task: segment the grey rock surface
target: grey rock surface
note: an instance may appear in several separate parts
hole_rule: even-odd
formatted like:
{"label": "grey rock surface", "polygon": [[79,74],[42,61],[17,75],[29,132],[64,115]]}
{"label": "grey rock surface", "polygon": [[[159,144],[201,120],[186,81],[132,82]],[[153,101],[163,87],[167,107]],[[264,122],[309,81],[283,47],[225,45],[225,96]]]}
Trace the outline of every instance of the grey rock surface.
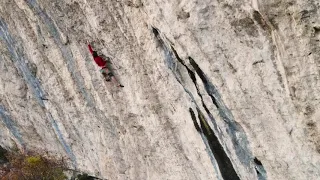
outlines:
{"label": "grey rock surface", "polygon": [[[0,8],[0,145],[8,149],[18,149],[24,152],[35,152],[66,161],[69,167],[103,179],[191,179],[249,179],[283,179],[310,180],[320,178],[320,97],[320,2],[312,0],[207,0],[186,0],[180,1],[158,0],[120,0],[116,1],[100,0],[66,0],[62,1],[46,0],[1,0]],[[104,81],[87,48],[86,40],[91,41],[95,50],[107,57],[111,57],[115,74],[125,87],[121,89],[114,84]]]}

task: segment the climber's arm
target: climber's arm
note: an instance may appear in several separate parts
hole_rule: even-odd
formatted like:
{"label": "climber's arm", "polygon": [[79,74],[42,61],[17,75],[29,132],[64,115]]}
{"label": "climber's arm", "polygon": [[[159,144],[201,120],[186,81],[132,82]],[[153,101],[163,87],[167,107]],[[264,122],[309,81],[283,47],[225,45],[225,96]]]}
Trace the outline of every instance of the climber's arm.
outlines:
{"label": "climber's arm", "polygon": [[93,54],[93,50],[90,44],[88,42],[88,47],[91,54]]}

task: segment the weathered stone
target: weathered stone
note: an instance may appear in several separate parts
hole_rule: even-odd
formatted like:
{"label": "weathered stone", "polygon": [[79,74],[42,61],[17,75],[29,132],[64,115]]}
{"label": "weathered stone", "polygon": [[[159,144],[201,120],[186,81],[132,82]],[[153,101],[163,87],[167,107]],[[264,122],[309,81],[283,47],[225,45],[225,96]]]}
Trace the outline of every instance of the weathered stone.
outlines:
{"label": "weathered stone", "polygon": [[[161,0],[149,1],[145,0],[99,1],[73,0],[58,1],[46,0],[1,0],[0,8],[0,145],[8,149],[19,149],[24,152],[34,151],[66,161],[70,167],[103,179],[289,179],[317,179],[320,175],[320,97],[320,50],[319,45],[320,37],[319,2],[311,0],[296,0],[250,1],[240,0],[218,1],[206,0],[168,1]],[[99,54],[110,57],[116,75],[125,87],[121,89],[114,84],[104,81],[87,48],[85,41],[90,41]]]}

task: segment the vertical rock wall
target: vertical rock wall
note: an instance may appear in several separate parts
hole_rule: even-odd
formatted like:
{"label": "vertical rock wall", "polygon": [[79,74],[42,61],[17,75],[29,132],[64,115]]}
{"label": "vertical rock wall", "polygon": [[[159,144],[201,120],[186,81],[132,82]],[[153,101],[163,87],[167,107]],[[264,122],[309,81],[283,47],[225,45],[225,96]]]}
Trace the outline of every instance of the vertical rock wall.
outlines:
{"label": "vertical rock wall", "polygon": [[[68,0],[60,1],[38,0],[2,0],[0,4],[0,146],[25,152],[35,152],[66,161],[69,167],[103,179],[289,179],[317,179],[319,175],[320,140],[319,131],[319,44],[320,32],[319,3],[315,1],[273,0],[269,2],[241,0],[216,1],[206,0],[169,1],[163,0],[148,1],[140,0],[107,1]],[[86,40],[90,40],[100,55],[111,57],[115,74],[125,87],[121,89],[108,82],[104,82],[87,49]]]}

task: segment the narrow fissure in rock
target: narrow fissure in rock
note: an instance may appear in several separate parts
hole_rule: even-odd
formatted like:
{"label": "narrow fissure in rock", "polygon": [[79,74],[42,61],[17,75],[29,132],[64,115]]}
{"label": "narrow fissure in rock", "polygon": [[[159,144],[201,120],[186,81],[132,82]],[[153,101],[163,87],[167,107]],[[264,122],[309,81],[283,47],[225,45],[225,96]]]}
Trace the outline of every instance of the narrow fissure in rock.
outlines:
{"label": "narrow fissure in rock", "polygon": [[266,172],[260,160],[259,160],[255,157],[254,159],[255,167],[258,178],[258,180],[265,180],[267,179]]}
{"label": "narrow fissure in rock", "polygon": [[240,179],[237,174],[234,168],[230,159],[227,155],[223,147],[220,143],[217,137],[213,131],[210,127],[201,111],[197,108],[198,113],[198,117],[200,121],[201,128],[203,133],[206,137],[209,143],[210,148],[219,166],[220,171],[222,176],[225,180],[235,180]]}
{"label": "narrow fissure in rock", "polygon": [[[227,180],[235,180],[240,179],[237,174],[234,168],[230,159],[227,155],[223,147],[219,141],[213,130],[212,130],[204,116],[201,111],[197,108],[198,113],[198,117],[200,121],[200,127],[198,124],[194,113],[190,107],[189,111],[191,115],[191,117],[198,132],[202,133],[208,141],[209,147],[217,162],[219,167],[220,172],[223,178]],[[196,87],[198,92],[198,95],[200,95],[202,100],[202,104],[206,110],[208,110],[203,101],[202,97],[197,86],[196,80],[195,73],[192,71],[186,66],[173,47],[167,47],[160,35],[159,30],[153,27],[152,30],[155,36],[161,44],[164,50],[167,51],[171,50],[173,52],[166,52],[166,56],[170,55],[170,61],[173,61],[173,55],[175,56],[179,63],[183,65],[187,70],[189,75]],[[173,71],[172,66],[168,67]],[[171,64],[176,64],[173,62],[168,62]],[[204,77],[200,77],[201,79],[205,79]],[[176,75],[174,71],[173,73]],[[180,82],[179,83],[183,86]]]}
{"label": "narrow fissure in rock", "polygon": [[[229,111],[221,101],[220,98],[221,98],[214,86],[208,80],[205,74],[200,68],[196,62],[190,57],[189,58],[190,64],[191,64],[202,81],[208,94],[211,98],[213,103],[217,108],[219,111],[220,115],[227,124],[229,128],[227,130],[228,133],[231,134],[232,141],[233,141],[236,152],[242,162],[244,162],[248,167],[250,163],[251,163],[253,158],[249,149],[246,147],[248,143],[246,139],[245,135],[240,125],[237,124],[232,118],[233,118]],[[254,158],[254,163],[256,164],[255,168],[259,180],[263,180],[267,179],[267,174],[262,164],[258,159]],[[235,132],[238,132],[242,137],[240,140],[235,136]],[[206,111],[208,111],[206,107],[205,106]],[[201,96],[201,93],[200,95],[198,91],[199,96]]]}
{"label": "narrow fissure in rock", "polygon": [[196,116],[193,110],[191,109],[193,108],[189,108],[189,113],[190,111],[191,118],[193,121],[195,127],[198,132],[201,133],[202,132],[200,126],[199,127],[198,123],[196,119]]}

